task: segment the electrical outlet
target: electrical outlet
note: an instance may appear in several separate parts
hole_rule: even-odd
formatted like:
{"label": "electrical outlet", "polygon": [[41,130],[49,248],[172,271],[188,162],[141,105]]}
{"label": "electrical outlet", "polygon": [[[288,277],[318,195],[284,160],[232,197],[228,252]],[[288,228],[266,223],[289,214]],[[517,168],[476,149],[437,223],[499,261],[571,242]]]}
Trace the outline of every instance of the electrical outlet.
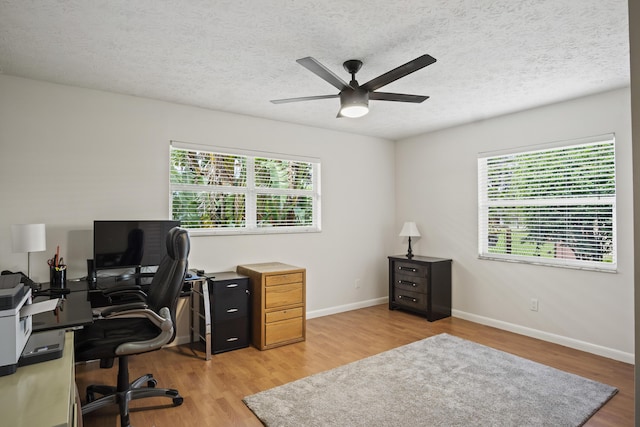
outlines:
{"label": "electrical outlet", "polygon": [[354,285],[355,289],[359,289],[361,285],[361,278],[360,280],[359,278],[355,280],[355,284]]}
{"label": "electrical outlet", "polygon": [[534,298],[531,298],[530,302],[530,306],[529,307],[531,311],[538,311],[538,299]]}

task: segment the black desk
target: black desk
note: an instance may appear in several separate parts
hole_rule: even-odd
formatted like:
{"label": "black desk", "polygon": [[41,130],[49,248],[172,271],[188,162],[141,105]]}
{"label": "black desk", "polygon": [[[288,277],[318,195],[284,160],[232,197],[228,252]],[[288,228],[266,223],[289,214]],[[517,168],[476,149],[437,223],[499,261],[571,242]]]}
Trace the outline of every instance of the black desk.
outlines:
{"label": "black desk", "polygon": [[[32,330],[35,332],[56,329],[70,329],[79,327],[93,323],[93,315],[86,281],[67,281],[67,287],[71,292],[61,296],[62,301],[57,315],[52,311],[37,314],[32,317]],[[36,294],[32,302],[44,301],[44,299],[57,298],[56,296],[40,295]],[[42,291],[46,291],[49,287],[48,284],[43,284]]]}
{"label": "black desk", "polygon": [[[66,287],[70,292],[61,296],[62,302],[57,315],[52,312],[45,312],[32,316],[32,328],[34,332],[58,329],[72,329],[93,323],[93,313],[92,308],[101,307],[114,304],[103,295],[102,291],[120,285],[136,284],[135,280],[118,280],[110,278],[99,279],[98,286],[91,290],[85,280],[75,281],[67,280]],[[190,296],[192,282],[186,280],[180,297]],[[36,294],[32,302],[37,302],[52,298],[57,298],[57,296],[41,295]],[[142,286],[143,290],[147,291],[152,278],[145,278],[142,282],[138,281],[138,285]],[[49,289],[49,283],[43,283],[41,292]]]}

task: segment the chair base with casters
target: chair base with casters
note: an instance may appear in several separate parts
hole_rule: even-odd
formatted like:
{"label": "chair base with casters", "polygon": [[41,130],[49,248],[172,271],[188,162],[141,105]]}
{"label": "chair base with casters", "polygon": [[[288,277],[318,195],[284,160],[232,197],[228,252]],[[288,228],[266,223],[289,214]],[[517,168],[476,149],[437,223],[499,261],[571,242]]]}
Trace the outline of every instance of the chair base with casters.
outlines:
{"label": "chair base with casters", "polygon": [[[129,382],[128,361],[128,356],[121,356],[118,362],[118,383],[117,387],[105,385],[91,385],[87,387],[86,402],[82,407],[82,414],[84,415],[100,408],[116,404],[119,405],[121,424],[125,426],[129,425],[129,401],[137,399],[151,397],[166,397],[171,398],[174,406],[178,406],[183,403],[183,399],[179,394],[178,390],[170,389],[156,388],[157,382],[152,374],[147,374],[140,377],[131,383]],[[102,395],[102,397],[95,399],[96,394]]]}
{"label": "chair base with casters", "polygon": [[[172,339],[174,334],[173,324],[168,308],[161,309],[159,314],[145,308],[133,309],[129,303],[124,311],[111,313],[108,317],[96,320],[90,327],[76,331],[78,339],[76,350],[77,360],[85,360],[100,359],[100,368],[111,368],[116,357],[118,358],[118,371],[117,386],[99,385],[91,385],[87,387],[86,402],[82,407],[82,414],[85,415],[100,408],[114,404],[118,404],[122,427],[130,427],[129,414],[129,401],[149,397],[171,397],[174,407],[183,404],[183,399],[177,390],[156,388],[157,382],[151,374],[147,374],[129,383],[129,354],[138,354],[157,349]],[[96,400],[96,394],[103,395]]]}

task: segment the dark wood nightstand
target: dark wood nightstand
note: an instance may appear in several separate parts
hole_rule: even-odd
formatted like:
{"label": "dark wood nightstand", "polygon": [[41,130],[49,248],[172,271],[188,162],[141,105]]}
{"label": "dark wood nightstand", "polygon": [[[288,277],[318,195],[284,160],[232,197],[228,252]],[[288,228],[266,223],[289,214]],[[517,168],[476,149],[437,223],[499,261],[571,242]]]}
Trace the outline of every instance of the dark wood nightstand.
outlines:
{"label": "dark wood nightstand", "polygon": [[451,316],[451,266],[452,260],[448,259],[420,256],[414,256],[410,259],[405,256],[389,256],[389,309],[403,309],[423,316],[432,321]]}

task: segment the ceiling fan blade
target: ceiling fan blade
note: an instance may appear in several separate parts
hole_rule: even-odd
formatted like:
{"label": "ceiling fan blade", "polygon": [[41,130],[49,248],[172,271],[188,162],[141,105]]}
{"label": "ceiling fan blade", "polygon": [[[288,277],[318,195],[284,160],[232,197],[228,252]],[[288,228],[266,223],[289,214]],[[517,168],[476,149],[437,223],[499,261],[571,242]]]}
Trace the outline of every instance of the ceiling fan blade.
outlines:
{"label": "ceiling fan blade", "polygon": [[425,54],[413,60],[390,71],[377,77],[360,86],[371,92],[396,80],[421,69],[437,61],[436,59],[427,54]]}
{"label": "ceiling fan blade", "polygon": [[315,96],[301,97],[284,99],[272,100],[270,102],[277,104],[304,101],[324,99],[337,98],[339,97],[339,93],[334,95],[323,95]]}
{"label": "ceiling fan blade", "polygon": [[341,91],[345,89],[351,87],[347,83],[334,73],[312,57],[306,57],[297,60],[298,63],[306,68]]}
{"label": "ceiling fan blade", "polygon": [[371,92],[369,95],[369,99],[372,100],[395,101],[400,102],[421,103],[422,102],[429,98],[429,96],[414,95],[408,94],[402,94],[382,92]]}

